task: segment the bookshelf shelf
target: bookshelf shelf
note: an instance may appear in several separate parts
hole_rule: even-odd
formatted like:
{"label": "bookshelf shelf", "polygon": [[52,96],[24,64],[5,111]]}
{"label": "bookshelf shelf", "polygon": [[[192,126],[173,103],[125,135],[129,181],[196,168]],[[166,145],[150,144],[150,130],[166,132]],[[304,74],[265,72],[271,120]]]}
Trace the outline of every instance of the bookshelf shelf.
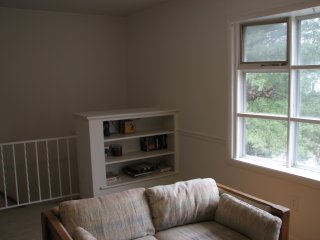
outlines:
{"label": "bookshelf shelf", "polygon": [[136,160],[147,159],[152,158],[169,155],[173,155],[175,151],[171,150],[163,149],[165,150],[158,150],[146,152],[142,151],[133,152],[122,155],[124,156],[117,157],[109,156],[111,157],[106,157],[106,165],[119,164],[119,163],[135,161]]}
{"label": "bookshelf shelf", "polygon": [[101,185],[100,188],[101,190],[118,187],[124,186],[129,184],[143,182],[165,177],[169,177],[174,175],[177,173],[174,171],[170,171],[162,173],[158,172],[154,172],[148,176],[136,178],[131,177],[124,174],[120,174],[120,179],[118,182],[114,183],[108,183],[104,185]]}
{"label": "bookshelf shelf", "polygon": [[106,137],[104,138],[104,142],[109,143],[107,142],[112,142],[116,141],[132,139],[136,138],[152,136],[167,134],[172,134],[175,132],[172,130],[155,130],[151,131],[144,131],[135,133],[127,134],[113,134],[112,136]]}

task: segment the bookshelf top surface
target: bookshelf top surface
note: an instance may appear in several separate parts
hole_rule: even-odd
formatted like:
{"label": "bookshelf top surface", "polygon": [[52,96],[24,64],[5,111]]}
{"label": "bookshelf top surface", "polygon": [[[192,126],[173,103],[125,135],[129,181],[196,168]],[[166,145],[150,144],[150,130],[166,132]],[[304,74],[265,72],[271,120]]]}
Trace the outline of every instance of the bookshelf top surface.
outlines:
{"label": "bookshelf top surface", "polygon": [[170,109],[150,108],[137,108],[135,109],[124,109],[110,110],[102,111],[82,112],[74,113],[72,114],[76,117],[83,118],[89,120],[99,120],[106,119],[104,120],[123,119],[133,118],[146,117],[161,116],[173,114],[177,112],[178,111]]}

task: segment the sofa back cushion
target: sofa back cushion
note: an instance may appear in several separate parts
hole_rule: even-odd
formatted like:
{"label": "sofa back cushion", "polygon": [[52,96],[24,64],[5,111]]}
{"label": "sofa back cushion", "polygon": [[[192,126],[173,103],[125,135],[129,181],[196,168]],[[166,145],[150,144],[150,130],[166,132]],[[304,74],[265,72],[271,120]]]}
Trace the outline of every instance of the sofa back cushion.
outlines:
{"label": "sofa back cushion", "polygon": [[146,189],[145,193],[151,210],[152,218],[156,231],[158,231],[177,226],[196,222],[212,220],[214,219],[214,215],[218,205],[219,199],[219,192],[215,180],[207,178],[209,179],[196,179],[183,182],[178,182],[174,184],[162,186],[158,186]]}
{"label": "sofa back cushion", "polygon": [[73,235],[75,230],[78,226],[83,228],[99,240],[108,239],[122,239],[122,240],[139,238],[148,235],[153,235],[155,231],[152,221],[148,205],[144,196],[145,188],[139,188],[106,195],[101,197],[67,201],[60,204],[60,215],[63,223],[70,234]]}
{"label": "sofa back cushion", "polygon": [[278,240],[280,232],[281,224],[282,224],[281,219],[261,209],[244,202],[228,194],[223,193],[220,197],[220,201],[216,213],[215,220],[219,223],[224,225],[247,236],[251,239],[258,240]]}

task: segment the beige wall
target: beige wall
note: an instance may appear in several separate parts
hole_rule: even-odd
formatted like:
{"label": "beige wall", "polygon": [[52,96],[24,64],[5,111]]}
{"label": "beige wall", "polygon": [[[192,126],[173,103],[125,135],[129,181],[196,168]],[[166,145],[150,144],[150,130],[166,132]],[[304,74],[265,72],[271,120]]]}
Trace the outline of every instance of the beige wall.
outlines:
{"label": "beige wall", "polygon": [[79,111],[100,110],[110,108],[126,107],[126,81],[125,69],[126,41],[125,37],[126,23],[125,18],[75,14],[0,8],[0,124],[0,142],[68,135],[74,134],[74,126],[72,112]]}
{"label": "beige wall", "polygon": [[124,107],[128,105],[134,107],[154,106],[173,107],[180,111],[180,130],[181,179],[211,176],[221,182],[278,203],[291,207],[291,199],[298,199],[298,208],[292,212],[290,235],[294,240],[316,240],[320,234],[318,223],[320,216],[320,189],[319,184],[309,184],[294,178],[285,177],[231,165],[226,161],[226,149],[228,122],[227,108],[228,104],[228,42],[227,21],[284,10],[291,10],[300,6],[312,5],[318,1],[288,0],[253,1],[249,0],[173,0],[150,9],[139,12],[127,18],[8,9],[0,8],[0,110],[0,142],[73,134],[73,125],[72,112]]}
{"label": "beige wall", "polygon": [[215,1],[209,0],[175,0],[133,15],[129,18],[128,33],[128,95],[131,106],[168,106],[180,110],[180,160],[181,178],[203,177],[210,176],[216,178],[218,181],[264,198],[292,208],[292,199],[298,200],[298,204],[292,212],[290,234],[292,240],[317,240],[320,235],[318,224],[320,217],[320,183],[306,182],[299,179],[263,171],[231,165],[226,158],[228,119],[228,83],[229,79],[228,66],[228,21],[282,11],[287,11],[304,6],[312,6],[317,1],[281,0],[264,1],[240,0]]}

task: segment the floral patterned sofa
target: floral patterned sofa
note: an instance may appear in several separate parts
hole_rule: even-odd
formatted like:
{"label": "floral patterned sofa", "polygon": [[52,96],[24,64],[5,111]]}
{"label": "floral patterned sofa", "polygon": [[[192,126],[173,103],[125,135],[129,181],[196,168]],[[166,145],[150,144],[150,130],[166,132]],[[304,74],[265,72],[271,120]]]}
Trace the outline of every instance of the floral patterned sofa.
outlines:
{"label": "floral patterned sofa", "polygon": [[128,240],[132,239],[145,240],[228,240],[288,240],[289,209],[254,197],[218,184],[210,178],[179,182],[169,185],[157,186],[146,189],[142,188],[137,188],[94,198],[65,201],[55,208],[42,212],[43,239],[56,239],[65,240],[69,239],[84,240]]}

